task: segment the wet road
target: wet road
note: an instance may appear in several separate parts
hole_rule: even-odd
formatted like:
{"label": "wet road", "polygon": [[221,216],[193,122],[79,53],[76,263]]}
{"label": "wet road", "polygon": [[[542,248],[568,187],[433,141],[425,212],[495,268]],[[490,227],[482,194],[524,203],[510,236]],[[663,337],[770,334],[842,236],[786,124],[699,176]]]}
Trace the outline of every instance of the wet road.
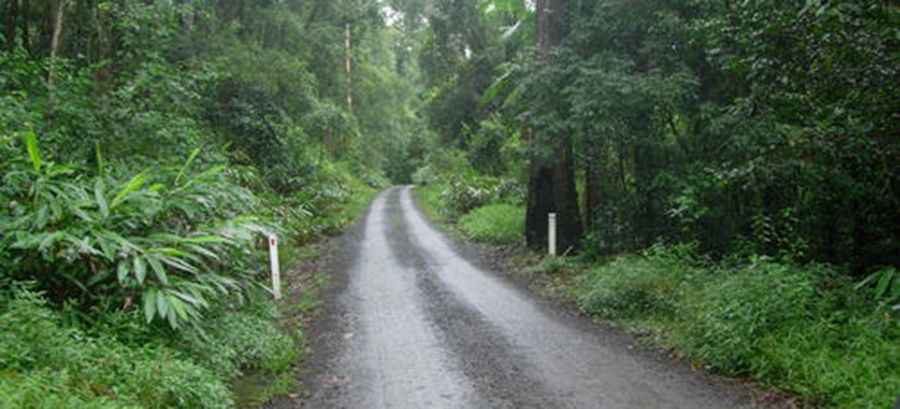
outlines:
{"label": "wet road", "polygon": [[328,319],[334,324],[324,338],[325,348],[315,353],[327,355],[314,371],[311,394],[302,407],[312,408],[383,409],[458,408],[683,408],[688,409],[749,407],[743,394],[684,368],[632,351],[627,337],[590,326],[585,320],[561,314],[490,272],[482,271],[458,252],[448,239],[431,226],[413,203],[410,187],[395,188],[381,193],[356,231],[348,234],[345,258],[351,261],[342,268],[345,279]]}

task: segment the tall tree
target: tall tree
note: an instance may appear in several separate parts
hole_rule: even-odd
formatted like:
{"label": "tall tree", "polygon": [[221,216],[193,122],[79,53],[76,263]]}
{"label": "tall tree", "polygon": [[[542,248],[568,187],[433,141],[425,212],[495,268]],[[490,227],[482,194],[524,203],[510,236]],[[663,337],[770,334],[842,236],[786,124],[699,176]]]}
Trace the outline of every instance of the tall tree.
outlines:
{"label": "tall tree", "polygon": [[[526,219],[526,239],[529,246],[536,247],[547,245],[548,213],[557,213],[558,231],[558,244],[564,250],[578,245],[583,232],[575,183],[572,143],[569,136],[555,131],[545,130],[541,138],[531,137],[531,144],[548,141],[552,148],[552,155],[548,157],[534,149],[530,162]],[[538,56],[541,64],[553,64],[554,52],[562,43],[565,30],[567,0],[538,0],[536,5],[537,19],[537,38]]]}

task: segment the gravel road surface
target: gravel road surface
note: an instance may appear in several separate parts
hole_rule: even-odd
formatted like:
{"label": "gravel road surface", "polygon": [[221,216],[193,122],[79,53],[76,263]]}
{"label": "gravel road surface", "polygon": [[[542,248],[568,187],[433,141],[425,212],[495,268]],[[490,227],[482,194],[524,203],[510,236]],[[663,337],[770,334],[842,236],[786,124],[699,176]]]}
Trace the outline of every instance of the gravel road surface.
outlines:
{"label": "gravel road surface", "polygon": [[715,379],[633,347],[631,337],[592,324],[586,319],[566,314],[528,294],[499,275],[478,268],[479,263],[463,254],[452,241],[431,226],[414,204],[410,187],[395,187],[380,194],[356,228],[345,235],[332,267],[337,283],[322,324],[313,339],[314,357],[305,383],[311,389],[300,407],[322,409],[524,408],[559,409],[571,408],[728,409],[751,407],[745,389]]}

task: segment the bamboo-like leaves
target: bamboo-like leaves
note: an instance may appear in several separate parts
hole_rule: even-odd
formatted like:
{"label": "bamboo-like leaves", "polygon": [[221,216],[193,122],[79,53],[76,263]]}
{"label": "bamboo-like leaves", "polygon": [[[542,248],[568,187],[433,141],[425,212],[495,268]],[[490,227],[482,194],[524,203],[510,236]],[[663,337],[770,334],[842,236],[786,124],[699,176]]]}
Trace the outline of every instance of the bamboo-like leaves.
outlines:
{"label": "bamboo-like leaves", "polygon": [[94,194],[97,205],[101,215],[104,219],[109,217],[110,213],[109,205],[106,199],[105,194],[105,187],[102,179],[98,179],[95,185],[94,190]]}
{"label": "bamboo-like leaves", "polygon": [[115,208],[121,204],[128,196],[130,194],[137,191],[142,188],[146,180],[146,177],[144,173],[140,173],[132,178],[117,194],[113,199],[111,203],[110,208]]}
{"label": "bamboo-like leaves", "polygon": [[37,136],[34,131],[29,131],[24,134],[24,139],[29,157],[32,164],[35,172],[40,172],[42,167],[42,163],[43,163],[40,151],[38,145]]}
{"label": "bamboo-like leaves", "polygon": [[[266,228],[252,218],[234,217],[250,209],[256,199],[250,192],[228,181],[221,166],[194,173],[190,172],[201,152],[196,149],[180,167],[152,169],[125,177],[115,172],[116,167],[103,163],[94,176],[86,177],[74,168],[43,163],[35,134],[27,133],[24,139],[30,161],[11,161],[4,177],[4,196],[16,201],[16,212],[0,222],[0,238],[8,238],[6,250],[33,269],[44,272],[62,288],[74,290],[68,297],[89,298],[118,297],[140,295],[145,320],[161,319],[174,328],[199,318],[209,304],[206,300],[231,295],[240,296],[240,292],[251,285],[253,267],[248,265],[247,255],[256,249],[254,242]],[[98,162],[104,161],[97,149]]]}

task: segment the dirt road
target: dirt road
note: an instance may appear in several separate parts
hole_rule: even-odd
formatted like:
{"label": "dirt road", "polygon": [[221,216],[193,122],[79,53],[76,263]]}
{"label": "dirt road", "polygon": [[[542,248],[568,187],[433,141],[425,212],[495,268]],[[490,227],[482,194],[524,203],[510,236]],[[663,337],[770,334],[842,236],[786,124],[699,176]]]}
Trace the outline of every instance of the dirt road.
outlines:
{"label": "dirt road", "polygon": [[451,242],[425,220],[412,200],[410,187],[384,191],[373,203],[365,219],[343,239],[343,261],[333,267],[340,283],[314,346],[316,354],[307,382],[311,395],[301,407],[321,409],[526,408],[681,408],[685,409],[749,407],[746,394],[693,371],[631,348],[631,338],[557,311],[494,274],[482,270],[459,253]]}

